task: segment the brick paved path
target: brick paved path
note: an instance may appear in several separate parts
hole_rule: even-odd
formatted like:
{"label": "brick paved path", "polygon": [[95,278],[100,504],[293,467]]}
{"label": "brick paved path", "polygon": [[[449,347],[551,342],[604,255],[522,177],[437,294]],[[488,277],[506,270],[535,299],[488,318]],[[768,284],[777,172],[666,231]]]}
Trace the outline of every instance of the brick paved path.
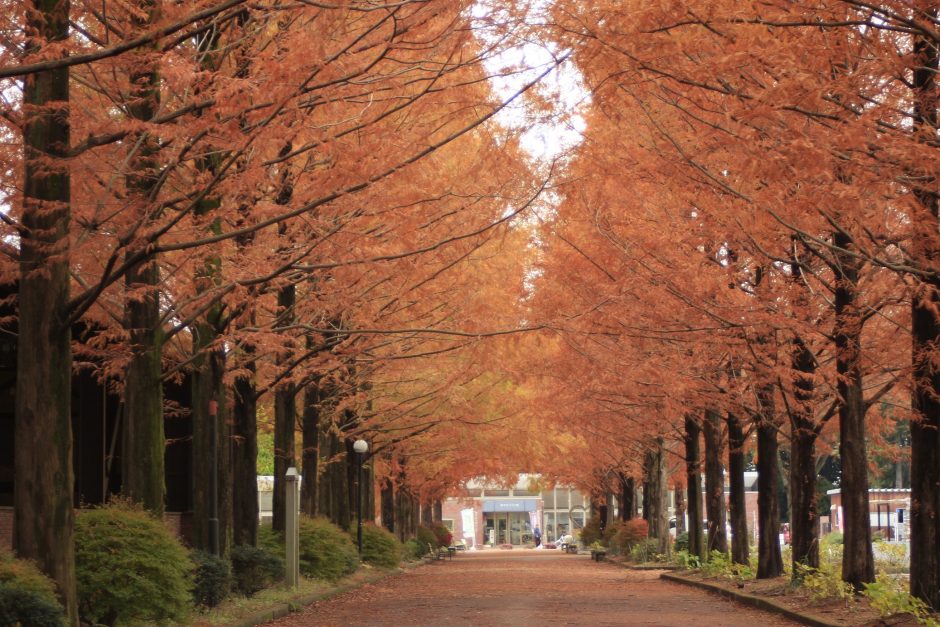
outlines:
{"label": "brick paved path", "polygon": [[592,562],[588,556],[562,554],[558,551],[514,549],[460,553],[451,561],[434,562],[311,606],[303,611],[268,624],[285,626],[308,625],[328,626],[367,625],[393,626],[404,625],[472,625],[479,627],[494,625],[648,625],[694,627],[746,625],[756,627],[772,627],[796,624],[781,617],[737,605],[703,591],[659,580],[657,571],[632,571],[613,564]]}

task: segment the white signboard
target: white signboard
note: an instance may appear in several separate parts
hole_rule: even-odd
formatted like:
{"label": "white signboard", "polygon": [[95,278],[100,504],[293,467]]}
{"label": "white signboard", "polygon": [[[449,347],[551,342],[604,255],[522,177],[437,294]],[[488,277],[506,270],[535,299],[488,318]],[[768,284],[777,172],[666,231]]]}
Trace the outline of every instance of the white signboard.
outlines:
{"label": "white signboard", "polygon": [[474,510],[470,508],[461,510],[463,536],[466,538],[475,538],[475,531]]}

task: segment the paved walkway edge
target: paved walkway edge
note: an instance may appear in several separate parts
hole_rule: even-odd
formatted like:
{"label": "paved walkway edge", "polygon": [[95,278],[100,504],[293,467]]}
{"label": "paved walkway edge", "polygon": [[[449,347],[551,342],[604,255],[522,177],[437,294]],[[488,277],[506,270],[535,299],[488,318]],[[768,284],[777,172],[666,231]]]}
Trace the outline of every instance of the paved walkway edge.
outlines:
{"label": "paved walkway edge", "polygon": [[400,574],[405,570],[422,565],[427,562],[419,562],[413,565],[406,565],[394,570],[376,573],[358,582],[345,584],[328,591],[293,598],[289,601],[276,604],[248,615],[230,624],[230,627],[255,627],[268,621],[286,616],[316,602],[334,597],[368,584],[374,583],[383,579]]}
{"label": "paved walkway edge", "polygon": [[837,624],[800,613],[765,598],[731,590],[717,585],[702,581],[690,579],[671,573],[662,573],[659,578],[670,581],[703,589],[720,595],[740,603],[763,610],[780,614],[793,620],[812,627],[844,627]]}

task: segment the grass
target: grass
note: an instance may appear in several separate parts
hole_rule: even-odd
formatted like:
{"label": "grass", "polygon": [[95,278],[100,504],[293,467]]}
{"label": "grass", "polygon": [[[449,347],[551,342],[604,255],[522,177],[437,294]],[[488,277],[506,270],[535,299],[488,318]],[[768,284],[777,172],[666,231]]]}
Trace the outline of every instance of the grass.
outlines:
{"label": "grass", "polygon": [[316,595],[328,596],[333,593],[374,580],[388,573],[390,571],[376,571],[364,564],[357,572],[334,583],[302,577],[297,588],[293,589],[280,585],[260,591],[251,598],[239,597],[229,598],[218,606],[208,611],[192,614],[192,624],[201,627],[213,625],[228,625],[249,615],[280,604],[293,602]]}

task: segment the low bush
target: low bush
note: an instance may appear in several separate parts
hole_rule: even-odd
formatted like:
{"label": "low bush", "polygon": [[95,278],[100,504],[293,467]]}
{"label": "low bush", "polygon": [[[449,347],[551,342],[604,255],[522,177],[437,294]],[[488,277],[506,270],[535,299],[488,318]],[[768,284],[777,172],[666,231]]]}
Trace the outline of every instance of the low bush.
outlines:
{"label": "low bush", "polygon": [[878,611],[882,617],[900,613],[907,613],[913,615],[918,623],[933,627],[937,627],[940,623],[930,616],[929,607],[921,600],[911,595],[902,580],[890,576],[884,572],[877,574],[875,583],[865,583],[863,594],[870,600],[870,605]]}
{"label": "low bush", "polygon": [[684,532],[677,535],[674,544],[674,550],[677,552],[684,551],[688,551],[689,545],[689,536],[688,532]]}
{"label": "low bush", "polygon": [[243,545],[234,547],[230,554],[233,579],[232,584],[234,592],[248,597],[284,578],[285,568],[283,553],[274,551],[262,546]]}
{"label": "low bush", "polygon": [[221,557],[199,550],[191,552],[190,557],[195,567],[193,573],[194,586],[193,591],[193,599],[196,605],[212,608],[216,606],[229,595],[232,585],[232,575],[230,563]]}
{"label": "low bush", "polygon": [[632,548],[629,553],[631,561],[639,563],[661,561],[665,558],[659,551],[659,540],[654,538],[646,538],[636,543]]}
{"label": "low bush", "polygon": [[608,545],[614,553],[622,555],[630,555],[633,548],[639,543],[645,540],[647,537],[648,526],[646,521],[642,519],[633,519],[611,525],[612,532],[608,541]]}
{"label": "low bush", "polygon": [[690,554],[687,550],[678,550],[675,555],[675,560],[676,564],[679,568],[692,570],[701,568],[702,563],[701,558],[697,555]]}
{"label": "low bush", "polygon": [[448,547],[452,545],[453,540],[453,536],[450,530],[442,521],[436,521],[431,523],[430,527],[437,540],[437,545],[440,547]]}
{"label": "low bush", "polygon": [[75,530],[76,572],[80,616],[82,620],[94,624],[113,625],[117,623],[185,621],[191,606],[192,575],[193,565],[185,549],[166,526],[139,507],[121,501],[109,506],[83,512],[76,517]]}
{"label": "low bush", "polygon": [[416,541],[423,547],[425,547],[422,555],[426,554],[430,550],[438,547],[438,542],[437,537],[429,527],[423,525],[419,525],[416,532]]}
{"label": "low bush", "polygon": [[422,544],[415,539],[408,539],[403,545],[403,553],[404,559],[411,560],[416,560],[421,558],[428,553],[427,545]]}
{"label": "low bush", "polygon": [[299,560],[300,572],[306,576],[331,581],[335,581],[354,572],[358,565],[358,556],[356,547],[347,533],[324,518],[301,516],[299,528]]}
{"label": "low bush", "polygon": [[591,517],[584,525],[579,534],[580,541],[582,545],[589,546],[596,542],[600,542],[603,538],[600,526],[600,519],[597,517]]}
{"label": "low bush", "polygon": [[38,627],[58,627],[65,624],[64,611],[55,594],[55,584],[30,562],[15,559],[12,554],[0,550],[0,625],[34,625]]}
{"label": "low bush", "polygon": [[835,598],[843,600],[849,603],[854,601],[854,590],[852,585],[842,580],[840,571],[823,564],[817,569],[799,563],[795,565],[797,569],[797,580],[801,588],[807,592],[812,600],[816,601]]}
{"label": "low bush", "polygon": [[365,524],[362,528],[362,552],[361,557],[362,561],[382,568],[395,568],[400,564],[402,553],[402,546],[394,535],[382,527],[371,524]]}

